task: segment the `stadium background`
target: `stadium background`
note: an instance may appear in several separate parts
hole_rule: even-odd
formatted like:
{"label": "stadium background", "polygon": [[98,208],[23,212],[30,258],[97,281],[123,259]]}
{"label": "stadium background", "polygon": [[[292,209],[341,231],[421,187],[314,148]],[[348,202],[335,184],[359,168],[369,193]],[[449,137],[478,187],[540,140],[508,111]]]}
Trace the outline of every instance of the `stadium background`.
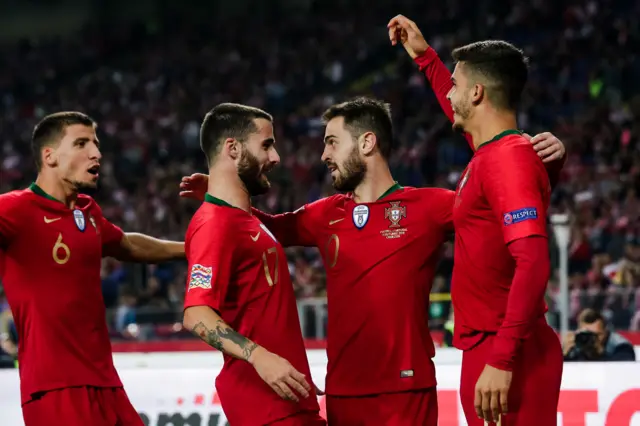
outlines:
{"label": "stadium background", "polygon": [[[96,196],[108,218],[127,230],[180,240],[197,203],[177,197],[180,177],[205,168],[198,144],[198,126],[205,112],[221,101],[236,101],[264,108],[276,117],[276,134],[282,165],[272,174],[273,190],[255,204],[270,212],[288,211],[333,192],[321,159],[323,127],[318,117],[328,105],[364,93],[391,102],[398,147],[391,161],[394,176],[402,185],[452,187],[472,154],[465,141],[452,132],[426,81],[402,49],[389,46],[385,25],[389,18],[401,12],[415,20],[446,63],[451,66],[449,52],[457,45],[485,38],[503,38],[523,47],[532,60],[530,84],[519,117],[520,127],[530,133],[553,131],[566,145],[570,156],[553,199],[553,210],[572,213],[570,257],[570,318],[587,306],[603,310],[615,328],[637,332],[640,328],[640,237],[638,192],[640,185],[640,0],[563,1],[537,0],[527,2],[503,0],[393,1],[335,0],[189,1],[137,0],[0,0],[0,193],[27,186],[36,176],[29,150],[30,133],[35,123],[47,113],[71,109],[86,112],[99,122],[103,153],[100,188]],[[103,290],[116,350],[200,347],[179,325],[185,282],[184,262],[156,266],[124,265],[108,259],[103,264]],[[322,347],[325,311],[323,266],[315,250],[289,250],[289,267],[299,300],[303,331],[311,347]],[[450,311],[448,296],[453,252],[449,243],[432,288],[431,326],[438,341]],[[549,320],[557,325],[558,268],[548,285]],[[10,327],[10,313],[0,293],[3,327]]]}

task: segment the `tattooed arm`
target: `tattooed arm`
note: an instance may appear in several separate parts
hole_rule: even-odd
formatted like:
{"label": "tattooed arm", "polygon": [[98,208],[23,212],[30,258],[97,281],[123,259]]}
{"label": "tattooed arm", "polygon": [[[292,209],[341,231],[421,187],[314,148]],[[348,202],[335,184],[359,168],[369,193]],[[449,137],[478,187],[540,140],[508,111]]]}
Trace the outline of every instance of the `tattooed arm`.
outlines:
{"label": "tattooed arm", "polygon": [[183,325],[208,344],[213,347],[228,355],[251,363],[261,378],[283,399],[295,401],[299,401],[298,394],[305,398],[309,397],[310,387],[303,374],[296,370],[287,360],[267,350],[234,330],[220,317],[216,311],[207,306],[192,306],[185,309]]}
{"label": "tattooed arm", "polygon": [[202,340],[214,348],[230,356],[250,362],[251,355],[258,346],[258,345],[240,334],[231,328],[214,310],[207,306],[194,306],[186,309],[184,313],[184,326],[190,330]]}

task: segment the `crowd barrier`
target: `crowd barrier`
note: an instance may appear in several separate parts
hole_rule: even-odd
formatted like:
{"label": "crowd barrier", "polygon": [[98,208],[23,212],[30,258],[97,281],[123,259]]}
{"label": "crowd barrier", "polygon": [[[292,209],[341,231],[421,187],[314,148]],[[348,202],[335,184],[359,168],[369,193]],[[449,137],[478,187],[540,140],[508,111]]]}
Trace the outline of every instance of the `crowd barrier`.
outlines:
{"label": "crowd barrier", "polygon": [[[222,365],[220,354],[209,352],[191,353],[114,354],[115,362],[127,392],[147,426],[227,426],[214,386],[214,380]],[[567,363],[564,370],[562,392],[558,410],[559,426],[640,426],[640,363]],[[438,350],[436,361],[439,386],[438,394],[440,419],[439,426],[466,426],[459,402],[458,387],[460,371],[459,352],[452,349]],[[22,426],[19,396],[19,378],[16,370],[0,370],[0,425],[5,426]],[[322,388],[326,369],[326,356],[323,350],[308,350],[313,380]],[[324,401],[320,397],[320,402],[324,411]]]}

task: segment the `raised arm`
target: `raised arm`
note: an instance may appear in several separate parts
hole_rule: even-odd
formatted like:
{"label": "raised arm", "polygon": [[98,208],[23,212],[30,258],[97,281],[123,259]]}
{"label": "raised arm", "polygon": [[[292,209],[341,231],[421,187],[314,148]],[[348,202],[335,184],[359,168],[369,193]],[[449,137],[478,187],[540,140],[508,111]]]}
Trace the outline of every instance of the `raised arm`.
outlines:
{"label": "raised arm", "polygon": [[[428,79],[442,109],[449,121],[453,123],[453,110],[450,102],[447,97],[452,87],[451,74],[434,49],[430,47],[417,25],[412,21],[401,15],[397,15],[388,24],[389,35],[392,45],[401,44]],[[566,159],[566,150],[564,144],[555,136],[548,131],[531,137],[526,135],[545,164],[552,186],[558,182],[561,170]],[[463,134],[471,149],[475,151],[474,142],[469,134]]]}

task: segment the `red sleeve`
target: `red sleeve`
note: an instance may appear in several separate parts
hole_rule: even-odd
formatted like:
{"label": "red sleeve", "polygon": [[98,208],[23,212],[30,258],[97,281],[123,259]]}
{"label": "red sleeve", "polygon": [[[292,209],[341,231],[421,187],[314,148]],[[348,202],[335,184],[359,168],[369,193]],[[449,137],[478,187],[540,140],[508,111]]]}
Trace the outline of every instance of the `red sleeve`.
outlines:
{"label": "red sleeve", "polygon": [[258,218],[274,235],[283,247],[299,246],[312,247],[316,246],[318,236],[317,231],[323,215],[324,208],[327,198],[303,206],[293,212],[274,215],[268,214],[256,209],[251,209]]}
{"label": "red sleeve", "polygon": [[429,188],[430,191],[434,191],[435,197],[432,201],[436,201],[430,206],[430,212],[432,213],[434,221],[446,232],[450,232],[454,230],[453,221],[453,209],[456,193],[453,191],[435,188]]}
{"label": "red sleeve", "polygon": [[482,167],[477,172],[482,173],[482,186],[483,192],[492,210],[502,227],[503,237],[506,244],[518,239],[536,235],[547,238],[546,215],[546,209],[550,195],[549,181],[542,162],[537,156],[531,146],[527,143],[519,145],[507,145],[484,154]]}
{"label": "red sleeve", "polygon": [[[451,123],[453,123],[453,112],[451,104],[447,96],[452,87],[451,74],[439,57],[437,53],[433,48],[429,47],[424,54],[415,58],[414,60],[429,81],[437,99],[443,111]],[[475,151],[471,136],[465,133],[464,135],[471,149]]]}
{"label": "red sleeve", "polygon": [[234,267],[234,244],[233,227],[223,223],[215,223],[209,219],[192,233],[188,233],[186,240],[186,254],[188,261],[188,273],[184,303],[184,308],[195,306],[208,306],[219,312],[223,304]]}
{"label": "red sleeve", "polygon": [[6,248],[17,233],[18,223],[18,219],[20,215],[16,213],[18,209],[16,205],[17,199],[12,193],[9,193],[0,195],[0,248]]}
{"label": "red sleeve", "polygon": [[95,206],[98,219],[98,225],[101,237],[104,256],[109,255],[114,247],[119,247],[124,236],[122,229],[109,221],[104,217],[101,209],[96,202]]}
{"label": "red sleeve", "polygon": [[521,344],[527,338],[530,329],[544,312],[545,307],[544,296],[550,273],[550,266],[548,242],[546,238],[536,236],[529,238],[519,239],[509,244],[508,248],[516,263],[516,269],[509,293],[505,317],[494,340],[492,352],[487,363],[496,368],[509,371],[513,369],[516,355]]}

